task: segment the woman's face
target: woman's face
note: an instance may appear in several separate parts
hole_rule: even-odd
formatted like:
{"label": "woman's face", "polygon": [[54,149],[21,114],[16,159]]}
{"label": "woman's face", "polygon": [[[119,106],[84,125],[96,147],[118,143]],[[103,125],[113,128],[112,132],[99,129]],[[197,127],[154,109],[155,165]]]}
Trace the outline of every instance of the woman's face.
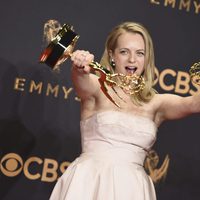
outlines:
{"label": "woman's face", "polygon": [[135,74],[137,75],[141,75],[144,69],[145,53],[145,46],[144,41],[141,35],[137,33],[126,32],[119,36],[116,47],[114,51],[110,51],[110,57],[114,60],[115,64],[115,73],[121,73],[127,75]]}

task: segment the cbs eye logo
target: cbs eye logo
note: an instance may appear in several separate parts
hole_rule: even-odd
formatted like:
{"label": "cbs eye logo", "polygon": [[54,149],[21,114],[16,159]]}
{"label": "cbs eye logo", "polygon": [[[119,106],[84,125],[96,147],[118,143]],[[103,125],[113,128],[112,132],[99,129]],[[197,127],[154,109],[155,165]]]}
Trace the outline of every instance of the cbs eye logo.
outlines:
{"label": "cbs eye logo", "polygon": [[35,157],[37,156],[27,158],[27,160],[22,160],[22,158],[17,154],[13,153],[9,153],[5,155],[1,158],[0,165],[0,170],[5,176],[12,177],[19,175],[22,172],[25,176],[27,178],[31,180],[35,180],[39,179],[44,182],[53,182],[57,180],[65,171],[71,162],[66,161],[59,163],[56,160],[47,158],[42,159],[39,157]]}
{"label": "cbs eye logo", "polygon": [[13,177],[17,175],[22,171],[23,167],[23,162],[22,158],[18,155],[14,153],[10,153],[6,155],[2,158],[1,163],[1,170],[6,176]]}

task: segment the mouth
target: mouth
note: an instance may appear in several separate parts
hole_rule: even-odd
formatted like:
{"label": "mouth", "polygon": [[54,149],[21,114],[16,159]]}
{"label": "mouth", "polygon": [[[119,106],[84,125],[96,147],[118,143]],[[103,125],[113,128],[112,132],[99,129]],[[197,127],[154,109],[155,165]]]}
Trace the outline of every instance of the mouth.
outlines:
{"label": "mouth", "polygon": [[134,74],[136,72],[137,68],[138,67],[132,66],[126,66],[125,69],[128,74]]}

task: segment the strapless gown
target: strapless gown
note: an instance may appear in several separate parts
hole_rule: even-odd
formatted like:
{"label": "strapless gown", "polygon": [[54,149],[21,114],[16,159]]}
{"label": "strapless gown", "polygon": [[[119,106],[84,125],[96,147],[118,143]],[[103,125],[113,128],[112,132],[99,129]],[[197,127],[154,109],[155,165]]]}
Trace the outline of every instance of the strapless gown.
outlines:
{"label": "strapless gown", "polygon": [[156,140],[157,127],[153,121],[145,117],[128,114],[116,111],[105,111],[107,112],[98,113],[87,119],[80,122],[82,142],[82,153],[78,158],[73,161],[57,182],[51,195],[50,200],[155,200],[156,197],[153,183],[151,179],[146,173],[143,166],[144,160],[148,152]]}

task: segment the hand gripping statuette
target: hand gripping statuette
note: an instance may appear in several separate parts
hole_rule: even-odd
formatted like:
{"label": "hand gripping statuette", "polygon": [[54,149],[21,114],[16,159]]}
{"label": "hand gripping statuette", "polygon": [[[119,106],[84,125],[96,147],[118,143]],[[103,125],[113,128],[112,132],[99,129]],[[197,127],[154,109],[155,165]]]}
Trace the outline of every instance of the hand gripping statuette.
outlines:
{"label": "hand gripping statuette", "polygon": [[[143,77],[135,75],[136,74],[131,75],[127,75],[116,73],[112,73],[105,67],[94,61],[90,63],[90,67],[91,67],[93,72],[98,75],[100,86],[101,84],[101,89],[108,99],[118,107],[120,106],[113,98],[108,92],[108,87],[110,87],[121,100],[123,100],[118,94],[115,89],[115,87],[121,88],[126,94],[131,95],[137,95],[143,90],[145,86],[145,82]],[[55,35],[56,36],[51,38],[49,43],[42,53],[40,57],[40,62],[46,64],[54,70],[59,69],[60,65],[68,58],[71,57],[74,48],[77,41],[80,36],[74,32],[73,27],[65,23]]]}

